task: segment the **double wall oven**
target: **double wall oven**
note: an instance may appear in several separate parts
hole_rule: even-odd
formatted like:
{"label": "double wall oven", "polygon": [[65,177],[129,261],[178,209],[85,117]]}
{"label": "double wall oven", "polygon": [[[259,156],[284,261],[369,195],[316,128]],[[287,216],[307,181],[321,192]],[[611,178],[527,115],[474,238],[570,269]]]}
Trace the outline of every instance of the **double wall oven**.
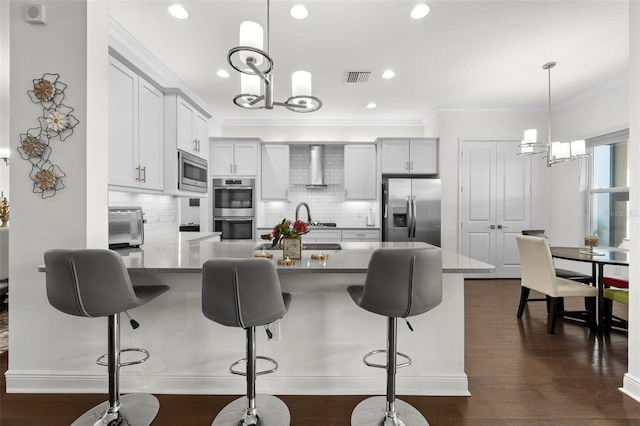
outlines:
{"label": "double wall oven", "polygon": [[254,240],[255,202],[255,179],[241,179],[227,178],[225,179],[213,179],[212,185],[213,189],[213,229],[217,232],[221,232],[221,240]]}

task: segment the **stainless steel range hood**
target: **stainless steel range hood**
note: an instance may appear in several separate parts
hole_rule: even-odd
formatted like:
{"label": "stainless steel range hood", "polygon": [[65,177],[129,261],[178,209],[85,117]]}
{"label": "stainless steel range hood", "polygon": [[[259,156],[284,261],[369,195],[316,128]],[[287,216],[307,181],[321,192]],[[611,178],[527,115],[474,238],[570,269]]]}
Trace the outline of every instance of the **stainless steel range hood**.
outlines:
{"label": "stainless steel range hood", "polygon": [[324,145],[310,145],[309,150],[310,161],[309,168],[309,180],[306,186],[309,189],[321,189],[328,188],[324,181]]}

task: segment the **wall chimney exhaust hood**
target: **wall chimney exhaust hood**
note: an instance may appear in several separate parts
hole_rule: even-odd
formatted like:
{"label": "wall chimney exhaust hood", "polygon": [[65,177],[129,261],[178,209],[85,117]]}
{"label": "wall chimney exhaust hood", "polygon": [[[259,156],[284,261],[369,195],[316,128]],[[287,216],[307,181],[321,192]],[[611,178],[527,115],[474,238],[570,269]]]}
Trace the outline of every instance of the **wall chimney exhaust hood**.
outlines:
{"label": "wall chimney exhaust hood", "polygon": [[324,181],[324,145],[310,145],[309,150],[310,161],[309,168],[309,180],[306,186],[309,189],[321,189],[328,188]]}

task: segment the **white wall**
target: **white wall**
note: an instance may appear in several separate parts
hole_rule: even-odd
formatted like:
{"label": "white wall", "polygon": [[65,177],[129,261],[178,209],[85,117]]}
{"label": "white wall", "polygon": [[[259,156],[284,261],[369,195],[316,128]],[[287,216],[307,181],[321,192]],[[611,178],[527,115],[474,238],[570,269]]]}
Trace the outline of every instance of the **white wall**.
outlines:
{"label": "white wall", "polygon": [[258,138],[266,142],[313,142],[332,141],[355,142],[373,142],[379,137],[422,137],[425,132],[422,123],[413,121],[401,122],[388,122],[366,121],[359,122],[347,121],[329,121],[321,122],[309,120],[296,122],[292,121],[266,121],[262,123],[258,122],[226,121],[222,130],[224,137],[241,137]]}
{"label": "white wall", "polygon": [[[552,136],[553,140],[568,141],[592,137],[629,127],[629,85],[625,83],[616,88],[554,111],[552,117]],[[581,244],[584,232],[581,220],[583,213],[579,195],[581,168],[587,166],[587,160],[576,161],[557,164],[550,168],[550,176],[553,183],[550,187],[550,199],[551,225],[549,231],[552,244],[559,245],[572,245]]]}
{"label": "white wall", "polygon": [[[640,199],[640,163],[636,160],[640,157],[640,3],[636,1],[630,1],[630,20],[629,24],[630,32],[630,72],[629,109],[630,139],[629,152],[630,158],[637,159],[630,162],[630,213],[629,218],[630,236],[636,236],[630,239],[630,259],[637,259],[640,253]],[[640,262],[632,262],[629,268],[630,285],[630,293],[628,343],[628,372],[625,376],[623,391],[640,401],[640,335],[638,331],[640,324],[640,293],[638,285],[640,281]]]}
{"label": "white wall", "polygon": [[[458,159],[459,151],[459,143],[461,138],[492,140],[510,139],[520,140],[525,129],[532,128],[538,128],[538,137],[544,141],[546,137],[546,116],[538,112],[532,111],[518,112],[464,109],[440,111],[439,126],[440,135],[428,134],[424,136],[440,136],[439,148],[441,169],[440,176],[442,180],[442,248],[453,251],[459,252],[459,163]],[[548,178],[542,160],[534,160],[532,170],[533,175],[532,180],[533,191],[532,202],[532,218],[533,226],[548,230],[549,221],[547,196]]]}
{"label": "white wall", "polygon": [[[10,60],[9,29],[10,31],[9,0],[0,0],[0,147],[9,147],[10,143],[9,139],[9,124],[10,120],[9,105],[9,99],[10,71],[9,73]],[[0,189],[11,203],[9,183],[9,169],[2,160],[0,163]]]}
{"label": "white wall", "polygon": [[[38,124],[38,116],[42,114],[42,107],[32,102],[26,92],[32,87],[33,81],[46,73],[59,73],[61,81],[67,83],[64,104],[72,107],[79,122],[66,142],[54,141],[51,160],[65,172],[64,188],[51,198],[43,199],[33,191],[33,183],[29,177],[32,165],[27,161],[15,157],[11,164],[11,209],[10,260],[11,304],[10,316],[11,332],[9,370],[43,368],[76,356],[72,342],[77,336],[64,336],[65,323],[83,321],[55,311],[47,302],[44,275],[36,270],[43,262],[43,254],[47,249],[65,247],[107,246],[107,166],[106,161],[107,133],[104,129],[107,106],[106,97],[107,65],[107,3],[99,1],[66,1],[40,0],[47,9],[47,25],[32,25],[24,22],[24,8],[28,1],[10,1],[10,56],[11,121],[9,133],[12,152],[16,152],[20,139],[19,134]],[[43,322],[37,319],[45,317],[59,320]],[[89,66],[89,58],[96,63]],[[45,310],[51,315],[40,315]],[[103,332],[103,326],[95,332]]]}

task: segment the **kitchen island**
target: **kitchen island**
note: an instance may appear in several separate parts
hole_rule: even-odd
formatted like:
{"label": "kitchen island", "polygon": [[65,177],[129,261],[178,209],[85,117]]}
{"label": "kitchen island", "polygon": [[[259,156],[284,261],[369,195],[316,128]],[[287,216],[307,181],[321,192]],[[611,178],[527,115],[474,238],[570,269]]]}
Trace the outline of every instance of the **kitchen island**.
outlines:
{"label": "kitchen island", "polygon": [[[386,319],[358,308],[345,291],[348,285],[363,283],[371,253],[378,247],[429,246],[424,243],[380,243],[342,242],[340,250],[322,251],[330,256],[325,260],[314,260],[310,256],[318,250],[303,250],[302,259],[292,266],[277,266],[283,290],[293,294],[290,309],[276,326],[276,337],[268,342],[263,328],[258,328],[258,354],[275,358],[281,365],[277,373],[261,376],[256,385],[259,393],[288,394],[376,394],[384,392],[386,376],[382,370],[366,367],[362,362],[363,355],[371,350],[384,348],[386,340]],[[206,319],[201,312],[201,271],[204,261],[211,258],[246,258],[262,251],[254,249],[261,242],[214,242],[207,236],[186,241],[170,240],[147,242],[140,248],[119,250],[131,274],[140,277],[154,277],[170,287],[169,292],[129,313],[142,325],[133,331],[124,320],[122,327],[122,347],[144,347],[152,353],[149,361],[138,366],[123,368],[121,372],[122,391],[183,394],[243,394],[245,381],[228,373],[230,363],[245,356],[245,333],[239,329],[221,326]],[[413,332],[400,320],[398,330],[398,350],[412,357],[413,364],[398,371],[397,392],[401,395],[469,395],[468,384],[464,368],[464,301],[463,272],[493,272],[492,266],[443,250],[443,301],[438,307],[422,315],[410,318]],[[93,363],[106,346],[106,320],[69,317],[50,308],[38,321],[60,321],[66,333],[77,337],[49,343],[47,369],[38,366],[23,370],[10,369],[7,373],[7,391],[12,392],[105,392],[107,371]],[[281,251],[273,250],[274,259],[281,257]]]}

